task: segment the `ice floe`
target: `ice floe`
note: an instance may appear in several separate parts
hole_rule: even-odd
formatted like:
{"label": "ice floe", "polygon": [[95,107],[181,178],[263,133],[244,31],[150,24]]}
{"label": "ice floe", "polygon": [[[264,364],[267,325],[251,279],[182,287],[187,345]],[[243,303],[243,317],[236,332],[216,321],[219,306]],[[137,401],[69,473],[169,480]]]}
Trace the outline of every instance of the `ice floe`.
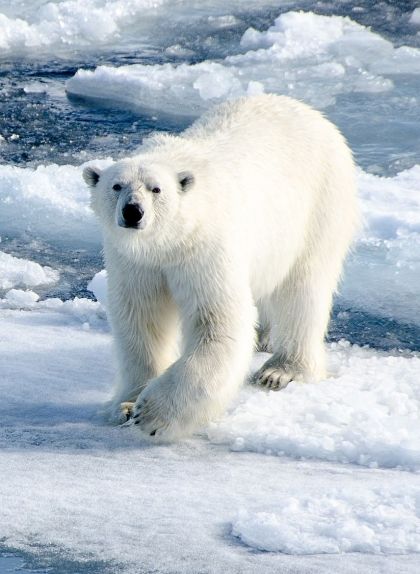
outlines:
{"label": "ice floe", "polygon": [[38,285],[44,285],[56,282],[59,277],[58,272],[46,266],[42,266],[35,262],[15,257],[9,254],[0,251],[0,289],[9,289],[13,287],[34,287]]}
{"label": "ice floe", "polygon": [[116,67],[100,66],[93,71],[80,69],[67,83],[67,90],[70,94],[134,107],[154,109],[177,114],[194,115],[213,104],[226,99],[263,91],[285,94],[302,99],[321,108],[333,104],[337,95],[352,92],[381,92],[393,89],[393,81],[383,74],[418,74],[420,70],[420,50],[404,46],[395,48],[392,43],[369,29],[345,17],[316,15],[310,12],[287,12],[279,16],[268,30],[260,32],[250,27],[241,38],[242,53],[228,56],[223,61],[205,61],[192,65],[186,63],[145,65],[137,64]]}

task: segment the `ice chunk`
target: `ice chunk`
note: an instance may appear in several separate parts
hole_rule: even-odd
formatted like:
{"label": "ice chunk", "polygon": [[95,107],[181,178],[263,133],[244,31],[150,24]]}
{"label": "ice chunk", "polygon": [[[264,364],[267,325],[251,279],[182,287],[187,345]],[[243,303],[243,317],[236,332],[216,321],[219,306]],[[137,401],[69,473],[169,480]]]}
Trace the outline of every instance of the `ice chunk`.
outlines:
{"label": "ice chunk", "polygon": [[237,26],[241,21],[233,15],[226,14],[228,15],[214,16],[208,16],[207,20],[211,27],[215,29],[220,29],[233,28]]}
{"label": "ice chunk", "polygon": [[34,292],[30,290],[25,291],[16,289],[12,289],[7,292],[5,298],[7,302],[11,308],[30,308],[39,300],[39,296]]}
{"label": "ice chunk", "polygon": [[276,497],[274,512],[249,512],[245,510],[239,513],[232,526],[232,533],[248,546],[260,550],[290,554],[334,554],[346,552],[398,554],[420,551],[420,518],[416,510],[417,503],[416,496],[407,496],[399,492],[395,494],[378,488],[361,496],[345,490],[338,490],[321,495],[315,499],[302,493],[297,497],[284,496]]}
{"label": "ice chunk", "polygon": [[247,94],[250,83],[258,83],[263,91],[292,95],[322,108],[334,103],[336,95],[352,92],[379,92],[393,89],[392,80],[381,75],[387,73],[407,73],[418,74],[420,70],[420,50],[408,47],[395,48],[390,41],[346,17],[317,15],[310,12],[289,12],[279,16],[272,27],[262,32],[249,28],[240,40],[243,53],[228,56],[221,62],[205,61],[193,65],[181,64],[146,65],[138,64],[116,67],[102,66],[93,71],[80,69],[67,83],[67,90],[70,94],[138,107],[162,110],[168,112],[187,115],[198,114],[213,103]]}
{"label": "ice chunk", "polygon": [[420,7],[416,8],[415,8],[410,17],[409,22],[412,24],[416,25],[420,25]]}
{"label": "ice chunk", "polygon": [[[294,59],[298,57],[310,57],[326,53],[330,46],[343,39],[346,34],[357,32],[363,36],[367,35],[370,42],[376,37],[364,28],[347,18],[318,16],[310,12],[289,12],[279,16],[275,21],[274,25],[266,31],[260,32],[250,27],[242,37],[241,42],[242,47],[255,50],[275,47],[278,57],[286,59]],[[381,39],[388,47],[389,43]]]}
{"label": "ice chunk", "polygon": [[340,293],[342,298],[352,302],[352,305],[380,315],[411,323],[420,324],[420,302],[418,294],[420,267],[420,166],[415,166],[391,178],[384,178],[359,171],[359,187],[365,224],[357,245],[357,249],[349,259]]}
{"label": "ice chunk", "polygon": [[181,64],[177,66],[170,64],[148,66],[142,65],[121,66],[117,68],[106,66],[100,66],[93,72],[81,69],[76,75],[67,82],[66,87],[68,93],[100,100],[107,103],[120,102],[133,107],[144,107],[160,110],[179,115],[197,115],[210,104],[235,95],[239,96],[243,94],[241,82],[237,78],[236,72],[217,62],[206,61],[195,65]]}
{"label": "ice chunk", "polygon": [[59,273],[47,266],[44,267],[35,262],[14,257],[6,253],[0,251],[0,289],[8,289],[19,286],[32,287],[39,285],[44,285],[56,282],[59,277]]}
{"label": "ice chunk", "polygon": [[12,289],[6,293],[4,298],[0,300],[0,309],[5,310],[10,310],[19,309],[25,312],[29,310],[47,314],[53,313],[67,318],[69,322],[82,324],[84,329],[88,330],[93,327],[103,330],[108,330],[107,324],[104,321],[106,318],[105,310],[102,304],[85,298],[76,298],[63,301],[58,298],[50,298],[40,301],[38,294],[29,290],[25,290]]}
{"label": "ice chunk", "polygon": [[88,284],[87,289],[91,291],[95,296],[98,302],[100,302],[106,309],[107,303],[107,274],[106,270],[102,270],[96,274]]}

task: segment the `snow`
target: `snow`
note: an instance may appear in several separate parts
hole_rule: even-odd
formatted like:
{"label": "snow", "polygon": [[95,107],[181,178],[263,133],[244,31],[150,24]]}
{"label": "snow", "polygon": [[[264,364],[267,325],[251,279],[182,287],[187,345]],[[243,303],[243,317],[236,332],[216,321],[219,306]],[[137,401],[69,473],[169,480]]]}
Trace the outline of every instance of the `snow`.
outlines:
{"label": "snow", "polygon": [[20,286],[33,287],[39,285],[44,285],[53,283],[57,281],[59,277],[58,272],[46,266],[42,266],[37,263],[16,257],[0,251],[0,289],[9,289],[13,287]]}
{"label": "snow", "polygon": [[[0,460],[2,503],[0,526],[5,548],[41,554],[50,566],[65,559],[76,564],[103,564],[103,571],[121,566],[126,573],[154,570],[161,572],[279,572],[311,572],[304,554],[332,553],[316,557],[317,572],[355,572],[362,565],[386,572],[416,573],[420,542],[418,473],[385,468],[402,462],[413,471],[418,463],[418,382],[414,375],[419,357],[393,357],[343,344],[328,350],[337,372],[335,379],[316,385],[294,385],[285,393],[265,393],[245,386],[228,414],[209,431],[177,444],[151,444],[133,427],[106,426],[98,413],[109,396],[113,379],[113,359],[110,334],[99,303],[79,301],[47,304],[49,300],[31,304],[31,310],[1,309],[0,338],[2,342],[0,390],[6,401],[1,401]],[[352,450],[345,440],[353,435],[355,444],[362,444],[382,468],[324,462],[343,459]],[[292,437],[300,420],[305,430],[289,453],[267,452],[267,440],[277,432],[277,441],[289,423]],[[221,436],[239,438],[238,429],[244,442],[220,441]],[[247,548],[270,550],[266,553],[250,552]],[[389,430],[384,429],[386,414],[388,410]],[[313,460],[300,459],[305,451]],[[316,435],[323,424],[324,436]],[[256,357],[253,367],[257,367],[261,357]],[[386,451],[382,456],[378,439]],[[365,438],[359,436],[370,426]],[[395,428],[398,415],[401,429]],[[60,309],[68,303],[67,313]]]}
{"label": "snow", "polygon": [[324,107],[333,104],[337,95],[352,92],[366,92],[373,93],[392,90],[394,82],[382,74],[418,74],[420,70],[420,50],[403,46],[396,49],[390,41],[346,17],[317,15],[309,12],[288,12],[279,16],[268,30],[260,32],[250,27],[241,38],[241,54],[227,56],[220,62],[207,60],[193,65],[183,63],[179,65],[167,64],[154,65],[134,64],[117,67],[100,66],[93,71],[81,69],[65,85],[69,94],[142,108],[154,109],[177,114],[194,115],[211,105],[220,101],[251,93],[256,82],[262,91],[285,94],[302,99],[318,107]]}
{"label": "snow", "polygon": [[361,496],[342,489],[335,489],[332,493],[322,494],[316,499],[302,495],[298,497],[284,496],[277,500],[275,506],[276,512],[263,512],[251,513],[243,510],[234,521],[232,527],[232,533],[248,546],[260,550],[296,555],[307,554],[333,554],[354,552],[380,554],[398,554],[406,552],[419,552],[420,544],[420,515],[418,511],[418,493],[390,492],[377,488],[365,493]]}
{"label": "snow", "polygon": [[420,196],[418,192],[420,177],[420,166],[416,166],[400,173],[394,178],[386,178],[360,172],[359,184],[365,218],[369,218],[369,228],[376,237],[390,240],[395,239],[398,233],[406,234],[415,233],[420,233]]}
{"label": "snow", "polygon": [[11,310],[18,309],[27,311],[32,310],[44,313],[53,312],[57,317],[61,315],[67,318],[81,322],[83,329],[88,330],[92,327],[98,328],[104,326],[103,322],[106,317],[106,313],[102,304],[98,302],[83,298],[76,298],[63,301],[58,298],[48,298],[40,301],[39,295],[32,290],[25,290],[12,289],[6,293],[4,298],[0,299],[0,309],[7,310]]}
{"label": "snow", "polygon": [[418,384],[418,377],[420,370],[420,354],[390,354],[350,345],[344,341],[330,344],[329,359],[330,378],[317,384],[291,384],[281,393],[271,391],[266,393],[256,392],[252,389],[245,389],[229,416],[218,423],[212,424],[207,431],[210,439],[220,444],[225,444],[235,451],[249,451],[296,458],[310,458],[343,463],[351,463],[374,468],[402,468],[416,472],[420,471],[420,388]]}

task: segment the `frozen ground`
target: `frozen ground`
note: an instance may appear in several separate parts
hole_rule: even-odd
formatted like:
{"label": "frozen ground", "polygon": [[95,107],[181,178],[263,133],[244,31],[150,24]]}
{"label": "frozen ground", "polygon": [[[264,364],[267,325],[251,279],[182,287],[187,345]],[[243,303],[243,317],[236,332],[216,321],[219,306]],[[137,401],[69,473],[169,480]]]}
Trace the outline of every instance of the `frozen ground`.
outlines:
{"label": "frozen ground", "polygon": [[147,572],[259,572],[309,572],[354,571],[361,568],[384,572],[417,572],[420,546],[419,485],[420,454],[419,437],[420,390],[418,384],[420,357],[413,354],[387,355],[342,344],[330,346],[329,355],[334,377],[318,385],[304,387],[294,383],[283,393],[264,393],[245,387],[226,416],[192,439],[177,445],[149,445],[131,428],[106,427],[96,413],[108,395],[112,371],[110,334],[97,303],[76,301],[67,307],[51,301],[49,305],[29,302],[29,310],[2,310],[2,395],[8,399],[1,404],[0,463],[2,470],[2,507],[0,527],[6,548],[33,554],[58,572],[77,572],[81,562],[89,571],[101,565],[102,571]]}
{"label": "frozen ground", "polygon": [[[417,574],[420,570],[420,183],[419,121],[420,17],[416,1],[353,2],[206,0],[103,0],[23,1],[12,3],[0,0],[0,111],[3,121],[0,127],[0,447],[0,574],[21,568],[53,574],[240,573],[348,573]],[[360,167],[358,176],[364,223],[348,261],[336,303],[328,341],[329,378],[315,385],[290,384],[283,392],[261,392],[245,385],[224,417],[179,445],[149,443],[132,427],[107,427],[99,409],[111,392],[114,369],[111,340],[105,312],[106,277],[102,270],[99,233],[88,204],[88,194],[80,175],[86,160],[103,165],[135,149],[152,129],[178,131],[204,108],[226,98],[262,91],[288,93],[316,105],[337,123],[350,141]],[[252,366],[256,369],[265,357],[257,355]]]}

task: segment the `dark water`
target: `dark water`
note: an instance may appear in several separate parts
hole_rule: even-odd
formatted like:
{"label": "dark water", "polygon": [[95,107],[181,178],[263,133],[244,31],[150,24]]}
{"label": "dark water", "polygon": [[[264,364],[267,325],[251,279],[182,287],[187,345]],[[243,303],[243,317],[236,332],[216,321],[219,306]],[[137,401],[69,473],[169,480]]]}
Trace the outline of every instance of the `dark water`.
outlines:
{"label": "dark water", "polygon": [[42,556],[33,555],[17,551],[13,552],[0,549],[0,574],[12,574],[12,573],[25,574],[123,574],[124,570],[121,566],[95,560],[77,561],[67,557],[57,550],[51,549],[50,553],[46,552],[45,547],[42,547]]}

